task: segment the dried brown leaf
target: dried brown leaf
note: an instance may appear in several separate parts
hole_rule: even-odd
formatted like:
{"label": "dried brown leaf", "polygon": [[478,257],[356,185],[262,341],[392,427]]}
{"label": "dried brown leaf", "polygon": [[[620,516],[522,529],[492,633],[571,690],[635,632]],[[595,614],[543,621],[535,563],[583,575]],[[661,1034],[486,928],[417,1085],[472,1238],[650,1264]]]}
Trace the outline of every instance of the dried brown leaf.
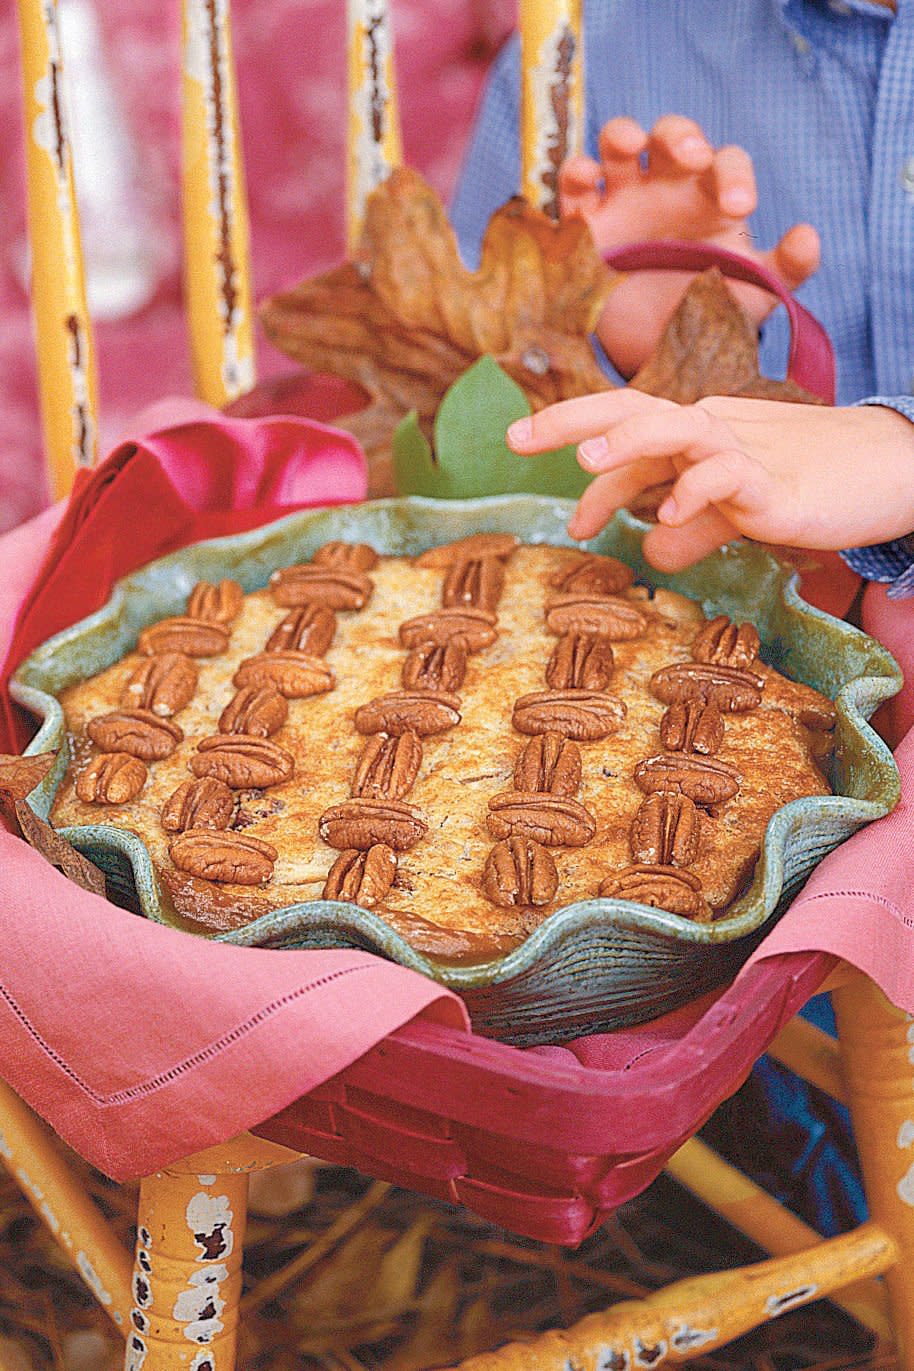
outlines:
{"label": "dried brown leaf", "polygon": [[49,752],[30,756],[0,754],[0,791],[6,792],[17,799],[24,799],[48,774],[56,758],[56,753]]}
{"label": "dried brown leaf", "polygon": [[16,799],[9,791],[0,790],[0,814],[11,823],[13,830],[62,874],[82,888],[104,897],[106,893],[105,879],[101,871],[69,843],[49,824],[37,816],[25,800]]}

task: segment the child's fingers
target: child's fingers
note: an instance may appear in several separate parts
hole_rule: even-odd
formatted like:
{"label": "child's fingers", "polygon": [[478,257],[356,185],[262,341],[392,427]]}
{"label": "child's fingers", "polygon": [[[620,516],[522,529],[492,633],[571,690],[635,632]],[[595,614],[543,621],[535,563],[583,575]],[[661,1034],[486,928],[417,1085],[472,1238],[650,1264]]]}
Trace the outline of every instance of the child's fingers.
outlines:
{"label": "child's fingers", "polygon": [[818,269],[820,261],[820,238],[815,228],[808,224],[796,224],[786,233],[771,252],[764,254],[763,260],[784,282],[790,290],[795,290]]}
{"label": "child's fingers", "polygon": [[626,416],[621,416],[604,435],[582,442],[579,449],[579,461],[586,470],[597,472],[609,470],[636,460],[670,458],[681,455],[689,462],[699,462],[715,454],[738,447],[737,439],[727,424],[700,404],[686,406],[671,405],[667,410],[633,410]]}
{"label": "child's fingers", "polygon": [[663,479],[663,475],[658,476],[654,462],[632,464],[618,471],[609,472],[596,478],[587,488],[581,497],[568,525],[569,534],[576,539],[585,539],[593,536],[602,528],[618,509],[626,506],[644,490]]}
{"label": "child's fingers", "polygon": [[700,560],[737,536],[737,529],[718,511],[711,507],[681,528],[674,528],[658,525],[649,530],[643,541],[642,550],[647,560],[659,570],[668,573],[678,572]]}
{"label": "child's fingers", "polygon": [[724,214],[733,218],[745,218],[755,210],[757,202],[757,190],[752,160],[745,150],[735,145],[730,145],[717,149],[714,159],[704,178],[707,188]]}
{"label": "child's fingers", "polygon": [[579,154],[570,158],[560,166],[558,181],[562,216],[574,214],[586,215],[595,212],[601,204],[603,173],[601,167],[595,160]]}
{"label": "child's fingers", "polygon": [[648,137],[647,147],[649,172],[654,176],[679,177],[699,174],[709,169],[714,159],[714,151],[700,127],[695,121],[679,115],[667,115],[660,118],[654,125]]}
{"label": "child's fingers", "polygon": [[614,391],[600,392],[556,403],[527,418],[516,421],[508,428],[506,437],[509,448],[521,455],[534,454],[596,437],[621,420],[633,414],[679,409],[674,403],[628,388],[622,388]]}
{"label": "child's fingers", "polygon": [[672,490],[658,510],[658,522],[673,527],[681,527],[692,521],[710,506],[728,503],[747,516],[764,517],[766,511],[776,508],[778,492],[774,479],[766,469],[741,449],[721,450],[685,469],[678,477]]}
{"label": "child's fingers", "polygon": [[599,152],[607,194],[639,180],[642,172],[640,157],[647,145],[647,134],[636,121],[627,117],[622,116],[609,120],[603,127],[599,136]]}

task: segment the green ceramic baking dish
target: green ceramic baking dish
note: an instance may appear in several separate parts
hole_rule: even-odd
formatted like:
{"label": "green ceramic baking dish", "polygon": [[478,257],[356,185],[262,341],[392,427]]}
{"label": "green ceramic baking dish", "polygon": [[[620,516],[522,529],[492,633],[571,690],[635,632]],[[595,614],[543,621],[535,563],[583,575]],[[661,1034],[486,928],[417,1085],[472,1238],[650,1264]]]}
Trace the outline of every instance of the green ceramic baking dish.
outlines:
{"label": "green ceramic baking dish", "polygon": [[[676,915],[618,899],[593,899],[569,905],[550,916],[520,947],[496,960],[473,966],[442,965],[416,952],[378,916],[346,903],[317,900],[272,912],[220,940],[241,945],[278,948],[359,947],[379,953],[436,979],[464,995],[478,1031],[521,1043],[552,1041],[647,1020],[674,1008],[730,977],[824,856],[864,824],[889,812],[899,798],[899,777],[891,753],[867,722],[878,705],[899,691],[902,676],[891,654],[865,634],[807,605],[797,593],[795,578],[766,551],[748,544],[731,544],[684,573],[666,578],[648,568],[640,553],[645,525],[623,512],[588,547],[626,560],[641,578],[700,600],[706,611],[754,621],[761,634],[764,660],[836,700],[838,720],[831,780],[833,795],[791,801],[771,817],[751,887],[716,923],[696,924]],[[104,608],[46,642],[23,663],[10,687],[15,698],[43,722],[28,751],[60,750],[58,764],[29,801],[46,816],[67,763],[66,732],[57,692],[103,669],[134,647],[139,629],[162,616],[180,612],[195,581],[234,577],[249,591],[264,586],[274,568],[306,559],[329,538],[366,540],[387,554],[414,554],[434,544],[481,530],[512,531],[528,541],[574,546],[564,530],[572,505],[557,499],[522,495],[463,501],[392,499],[355,506],[302,512],[244,535],[204,542],[161,559],[120,581]],[[165,921],[155,873],[142,841],[110,825],[65,828],[66,837],[105,871],[114,897],[153,920]]]}

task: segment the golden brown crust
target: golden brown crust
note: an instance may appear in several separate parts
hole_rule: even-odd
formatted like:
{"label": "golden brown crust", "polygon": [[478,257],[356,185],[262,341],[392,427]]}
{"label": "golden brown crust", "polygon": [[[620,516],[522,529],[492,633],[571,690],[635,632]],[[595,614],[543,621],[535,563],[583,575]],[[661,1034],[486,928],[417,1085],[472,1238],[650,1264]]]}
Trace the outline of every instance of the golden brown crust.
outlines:
{"label": "golden brown crust", "polygon": [[[396,824],[397,866],[389,889],[378,894],[391,860],[346,858],[330,885],[349,891],[364,883],[377,913],[420,950],[439,959],[478,960],[508,952],[556,909],[613,885],[658,899],[668,890],[691,918],[720,914],[749,880],[768,819],[776,808],[799,796],[829,793],[815,759],[823,754],[834,713],[830,701],[754,660],[750,673],[763,681],[759,705],[744,713],[727,712],[715,753],[677,751],[661,733],[661,719],[677,705],[657,698],[649,688],[653,674],[678,663],[694,665],[692,645],[704,621],[698,606],[670,592],[617,587],[612,598],[638,611],[643,635],[613,640],[608,694],[622,702],[607,736],[566,744],[562,763],[557,731],[525,737],[511,725],[516,701],[552,693],[545,672],[558,644],[544,611],[566,595],[589,604],[597,596],[592,585],[558,588],[571,569],[585,560],[563,548],[521,546],[504,563],[504,585],[496,608],[442,608],[443,585],[452,567],[482,547],[427,559],[379,558],[361,608],[336,609],[336,632],[322,654],[296,654],[290,661],[329,674],[323,693],[300,698],[288,693],[288,719],[267,739],[253,739],[243,759],[263,764],[246,789],[237,787],[230,830],[266,844],[279,853],[265,884],[220,883],[174,867],[160,813],[168,799],[203,766],[208,776],[244,782],[237,759],[212,772],[206,759],[232,749],[239,735],[218,735],[220,718],[240,687],[232,684],[242,662],[259,657],[289,609],[278,606],[270,589],[246,595],[220,655],[193,661],[200,676],[192,699],[174,714],[183,737],[169,757],[148,763],[149,778],[137,795],[121,804],[86,802],[74,788],[99,755],[85,733],[89,720],[123,708],[124,690],[145,659],[133,652],[101,674],[62,693],[74,759],[53,811],[57,824],[114,823],[146,841],[175,921],[219,931],[238,927],[276,907],[321,898],[340,852],[319,836],[320,816],[335,810],[330,836],[352,853],[390,842],[375,812],[365,824],[348,809],[368,744],[379,754],[365,798],[405,807]],[[712,761],[739,777],[739,791],[722,803],[706,800],[697,825],[687,805],[648,806],[635,774],[640,763],[665,754],[682,769],[683,759]],[[459,667],[459,722],[413,742],[409,723],[398,747],[368,740],[356,727],[356,712],[373,701],[428,692],[430,705],[455,688]],[[497,837],[489,829],[494,798],[512,791],[575,801],[594,823],[594,835],[580,846],[550,846],[548,862],[528,846],[542,830],[542,813],[534,812],[532,826],[510,805]],[[484,890],[527,899],[535,884],[537,901],[551,881],[549,862],[554,863],[558,886],[547,904],[495,904]],[[701,896],[693,900],[665,868],[685,853]],[[431,642],[450,652],[443,679],[418,671]],[[269,863],[268,853],[241,853],[258,881]],[[572,819],[575,837],[589,830],[577,810],[556,812],[560,826]],[[710,793],[701,778],[675,784],[679,794]],[[594,633],[589,622],[559,625],[560,633]],[[664,871],[633,870],[636,853]],[[641,830],[633,852],[630,826],[641,811]],[[194,859],[213,850],[198,841],[189,845]],[[387,722],[399,728],[399,704]],[[573,671],[571,649],[560,670]],[[220,875],[233,869],[223,853]],[[333,620],[317,616],[325,634]],[[507,843],[492,860],[493,842]],[[388,802],[376,791],[393,786]]]}

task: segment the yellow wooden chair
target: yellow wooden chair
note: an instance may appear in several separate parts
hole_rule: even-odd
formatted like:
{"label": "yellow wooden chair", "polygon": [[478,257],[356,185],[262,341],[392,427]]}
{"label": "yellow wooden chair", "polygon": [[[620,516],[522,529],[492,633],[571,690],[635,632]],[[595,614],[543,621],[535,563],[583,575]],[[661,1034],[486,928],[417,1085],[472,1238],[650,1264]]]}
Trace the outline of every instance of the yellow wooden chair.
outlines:
{"label": "yellow wooden chair", "polygon": [[[694,1138],[669,1162],[668,1172],[773,1256],[758,1265],[678,1283],[642,1301],[621,1303],[574,1326],[464,1362],[465,1371],[516,1366],[545,1371],[626,1371],[690,1360],[788,1309],[828,1295],[895,1350],[902,1371],[914,1371],[914,1025],[869,980],[842,967],[831,981],[839,1028],[837,1043],[801,1019],[791,1021],[771,1048],[774,1056],[851,1109],[871,1219],[856,1231],[827,1241]],[[249,1134],[209,1149],[142,1180],[136,1251],[131,1259],[69,1172],[47,1130],[8,1087],[0,1084],[0,1155],[126,1341],[126,1367],[151,1371],[231,1371],[235,1356],[249,1174],[290,1160],[299,1154]],[[188,319],[198,394],[219,405],[254,383],[247,224],[226,0],[184,0],[184,209]],[[95,462],[96,383],[91,330],[86,309],[70,153],[59,95],[62,67],[56,24],[56,0],[19,0],[23,40],[31,240],[43,423],[55,491],[65,495],[77,467]],[[397,161],[398,142],[392,80],[388,80],[376,167]],[[364,189],[350,166],[352,226]],[[359,83],[353,32],[350,80]]]}

